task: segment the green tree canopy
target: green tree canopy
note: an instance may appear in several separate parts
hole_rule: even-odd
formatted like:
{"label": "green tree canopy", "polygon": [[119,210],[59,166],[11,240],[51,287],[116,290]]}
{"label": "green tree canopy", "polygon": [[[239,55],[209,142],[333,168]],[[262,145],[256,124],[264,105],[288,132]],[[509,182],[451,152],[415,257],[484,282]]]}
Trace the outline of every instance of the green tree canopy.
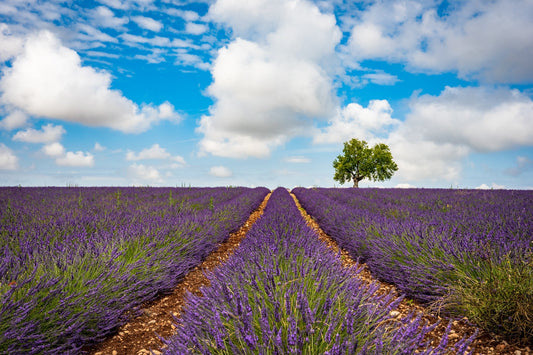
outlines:
{"label": "green tree canopy", "polygon": [[360,181],[366,178],[375,181],[383,181],[391,178],[394,173],[398,168],[392,157],[389,147],[385,144],[379,143],[370,148],[367,142],[363,140],[353,139],[344,143],[343,154],[338,156],[333,163],[335,170],[334,180],[338,181],[342,184],[353,179],[353,186],[357,188]]}

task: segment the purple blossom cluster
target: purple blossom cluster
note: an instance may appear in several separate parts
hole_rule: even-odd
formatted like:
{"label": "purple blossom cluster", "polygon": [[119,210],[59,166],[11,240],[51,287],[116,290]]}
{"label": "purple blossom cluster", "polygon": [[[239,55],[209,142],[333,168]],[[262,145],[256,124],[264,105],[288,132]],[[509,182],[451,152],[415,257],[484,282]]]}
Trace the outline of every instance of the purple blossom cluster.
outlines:
{"label": "purple blossom cluster", "polygon": [[[313,189],[295,188],[293,192],[310,215],[317,220],[320,226],[354,257],[367,263],[372,273],[379,278],[396,285],[409,296],[449,311],[459,311],[459,315],[472,317],[481,323],[492,317],[492,325],[486,325],[492,330],[533,339],[533,320],[527,315],[533,308],[533,191],[499,190],[491,191],[471,190],[417,189],[351,189],[319,188]],[[484,310],[480,309],[483,299],[487,304]],[[484,288],[484,295],[475,290]]]}
{"label": "purple blossom cluster", "polygon": [[200,263],[221,242],[244,223],[252,211],[257,208],[268,192],[265,188],[24,188],[0,188],[0,353],[19,354],[43,354],[76,353],[85,345],[100,341],[138,312],[140,304],[170,290],[192,268]]}
{"label": "purple blossom cluster", "polygon": [[[359,269],[343,267],[339,256],[325,246],[306,224],[287,190],[278,187],[273,193],[261,218],[256,222],[238,248],[228,261],[209,274],[210,285],[201,289],[203,296],[188,294],[186,307],[180,319],[176,319],[177,334],[166,341],[165,354],[410,354],[443,354],[448,344],[446,335],[435,349],[423,337],[437,325],[422,324],[420,316],[412,314],[401,319],[394,319],[390,313],[401,301],[390,294],[379,296],[375,294],[377,285],[367,286],[357,276]],[[463,339],[455,345],[454,353],[463,354],[471,339]]]}

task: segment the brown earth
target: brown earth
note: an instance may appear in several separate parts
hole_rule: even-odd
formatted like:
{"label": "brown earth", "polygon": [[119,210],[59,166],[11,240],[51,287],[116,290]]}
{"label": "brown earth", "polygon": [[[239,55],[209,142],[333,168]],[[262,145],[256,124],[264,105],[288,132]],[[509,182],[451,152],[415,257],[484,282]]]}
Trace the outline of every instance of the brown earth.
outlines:
{"label": "brown earth", "polygon": [[[262,214],[270,195],[270,193],[258,208],[238,231],[230,235],[227,241],[221,244],[218,249],[208,256],[204,262],[192,270],[176,287],[171,294],[142,305],[143,311],[141,315],[118,329],[117,333],[101,343],[83,350],[88,353],[94,355],[120,355],[161,354],[164,345],[156,334],[168,339],[174,332],[173,317],[179,317],[181,310],[184,305],[184,298],[187,292],[201,295],[200,287],[208,286],[208,280],[204,272],[215,268],[226,261],[239,245],[241,241],[254,223]],[[471,336],[476,330],[475,326],[470,325],[467,319],[457,319],[451,320],[435,314],[412,299],[404,299],[393,314],[398,319],[414,311],[420,313],[427,322],[434,323],[439,320],[441,324],[430,333],[426,339],[437,345],[441,340],[449,321],[452,321],[452,329],[449,336],[449,343],[453,344],[462,338]],[[474,355],[533,355],[531,348],[520,348],[504,341],[501,337],[478,330],[479,334],[472,345]],[[368,284],[375,283],[379,285],[378,293],[382,294],[392,292],[397,295],[402,294],[393,285],[379,281],[372,276],[366,265],[356,263],[345,250],[340,249],[340,254],[343,264],[347,267],[357,266],[363,270],[353,276],[360,277]],[[314,219],[308,215],[299,203],[295,196],[291,194],[302,214],[311,228],[315,230],[321,240],[330,248],[338,253],[340,248],[333,239],[323,232]]]}
{"label": "brown earth", "polygon": [[204,272],[215,268],[226,261],[233,253],[254,223],[262,214],[270,195],[268,194],[258,209],[255,210],[241,228],[233,234],[212,253],[198,266],[191,270],[169,295],[142,305],[142,315],[133,319],[128,323],[118,329],[117,334],[94,346],[83,350],[92,355],[132,355],[151,354],[160,354],[164,344],[158,337],[157,334],[167,339],[174,333],[173,317],[179,317],[184,301],[185,295],[190,292],[201,296],[200,288],[209,284]]}

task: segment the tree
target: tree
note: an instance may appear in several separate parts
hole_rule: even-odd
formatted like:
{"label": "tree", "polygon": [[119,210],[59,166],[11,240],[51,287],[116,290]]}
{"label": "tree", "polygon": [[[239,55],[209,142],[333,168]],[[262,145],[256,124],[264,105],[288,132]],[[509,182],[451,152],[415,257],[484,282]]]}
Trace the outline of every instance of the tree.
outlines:
{"label": "tree", "polygon": [[353,187],[358,187],[359,181],[367,178],[374,181],[383,181],[391,178],[394,173],[398,168],[392,157],[389,147],[385,144],[381,143],[376,144],[373,148],[369,148],[368,143],[363,140],[359,140],[354,138],[347,142],[344,142],[343,155],[337,156],[333,163],[335,170],[334,180],[338,181],[342,184],[353,179]]}

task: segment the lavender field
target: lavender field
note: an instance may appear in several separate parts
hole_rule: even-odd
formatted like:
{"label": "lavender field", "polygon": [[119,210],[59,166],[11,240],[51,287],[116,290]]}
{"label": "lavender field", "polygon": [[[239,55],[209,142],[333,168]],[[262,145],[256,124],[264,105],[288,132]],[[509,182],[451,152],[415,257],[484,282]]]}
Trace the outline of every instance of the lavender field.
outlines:
{"label": "lavender field", "polygon": [[[141,304],[169,291],[249,217],[270,191],[265,188],[9,188],[0,188],[0,354],[35,354],[80,353],[83,347],[101,341],[141,311]],[[166,340],[165,354],[414,354],[464,353],[472,340],[465,337],[449,345],[446,332],[439,344],[431,344],[423,337],[437,325],[423,323],[416,313],[395,320],[392,312],[402,299],[391,294],[377,295],[377,286],[368,286],[356,277],[361,270],[343,267],[339,256],[325,245],[306,223],[286,189],[278,188],[273,192],[262,216],[253,226],[229,260],[208,274],[210,285],[202,289],[203,296],[189,294],[182,316],[176,319],[176,334]],[[366,263],[375,277],[393,284],[408,297],[424,302],[433,312],[454,317],[467,317],[479,327],[524,344],[533,342],[533,193],[529,191],[506,191],[295,188],[292,192],[320,227],[354,258]]]}
{"label": "lavender field", "polygon": [[506,336],[509,340],[532,344],[533,338],[533,191],[502,191],[423,189],[308,189],[298,188],[293,191],[307,211],[317,220],[324,231],[330,235],[355,258],[366,262],[373,274],[383,280],[394,284],[409,296],[426,303],[436,311],[459,316],[465,316],[482,328]]}
{"label": "lavender field", "polygon": [[137,312],[140,304],[172,288],[192,268],[197,265],[221,242],[240,226],[260,203],[268,192],[265,188],[63,188],[0,188],[0,354],[46,354],[74,353],[86,344],[99,341]]}
{"label": "lavender field", "polygon": [[[380,296],[375,295],[376,287],[365,286],[361,280],[353,277],[354,270],[343,268],[339,257],[324,245],[307,225],[288,192],[280,187],[273,192],[263,216],[252,228],[248,236],[230,260],[211,275],[211,286],[203,291],[205,297],[191,296],[188,301],[190,305],[179,322],[177,335],[168,340],[166,354],[415,354],[448,354],[446,337],[435,347],[430,346],[422,337],[435,326],[421,324],[420,319],[410,315],[398,321],[394,320],[390,313],[398,304],[400,300],[391,294]],[[470,339],[461,339],[452,350],[458,353],[464,353]]]}

